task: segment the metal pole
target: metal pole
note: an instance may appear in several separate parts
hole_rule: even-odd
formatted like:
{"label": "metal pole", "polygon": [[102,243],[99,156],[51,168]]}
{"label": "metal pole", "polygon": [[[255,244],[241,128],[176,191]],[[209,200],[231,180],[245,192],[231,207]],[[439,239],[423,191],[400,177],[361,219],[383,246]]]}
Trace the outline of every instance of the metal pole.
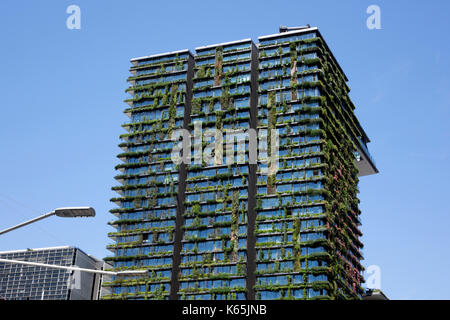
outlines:
{"label": "metal pole", "polygon": [[0,231],[0,235],[1,235],[19,228],[35,222],[46,218],[51,216],[55,215],[55,212],[53,211],[51,212],[50,212],[35,218],[22,223],[12,227]]}
{"label": "metal pole", "polygon": [[67,266],[52,265],[40,263],[24,261],[14,260],[4,259],[0,258],[0,262],[18,264],[28,265],[42,267],[50,268],[67,270],[74,271],[81,271],[91,273],[95,273],[107,275],[118,275],[118,273],[116,272],[99,270],[82,268],[77,267]]}

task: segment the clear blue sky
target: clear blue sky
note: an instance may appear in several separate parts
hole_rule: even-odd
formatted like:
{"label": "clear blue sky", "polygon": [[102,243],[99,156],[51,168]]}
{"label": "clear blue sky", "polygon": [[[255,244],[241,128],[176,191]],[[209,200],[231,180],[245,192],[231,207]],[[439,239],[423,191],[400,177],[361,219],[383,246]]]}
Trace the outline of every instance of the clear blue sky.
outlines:
{"label": "clear blue sky", "polygon": [[[356,113],[372,141],[369,145],[381,174],[361,178],[360,188],[365,265],[380,265],[382,273],[382,288],[389,297],[396,299],[450,299],[448,272],[450,268],[449,149],[450,123],[450,43],[448,39],[450,2],[436,0],[427,2],[366,0],[338,1],[160,1],[157,6],[155,1],[16,1],[0,2],[1,63],[0,75],[1,105],[0,228],[15,224],[60,206],[89,205],[97,209],[97,218],[64,220],[54,217],[0,237],[0,250],[66,245],[77,246],[101,259],[110,253],[104,248],[110,241],[105,234],[113,229],[106,224],[114,217],[107,211],[115,206],[108,200],[116,195],[109,189],[118,183],[113,179],[120,134],[124,132],[120,125],[127,120],[123,112],[130,58],[145,55],[223,42],[277,33],[279,25],[295,26],[308,23],[319,28],[350,80],[351,96],[357,107]],[[81,30],[67,30],[66,25],[66,9],[71,3],[81,7]],[[372,4],[380,5],[382,30],[368,30],[366,8]]]}

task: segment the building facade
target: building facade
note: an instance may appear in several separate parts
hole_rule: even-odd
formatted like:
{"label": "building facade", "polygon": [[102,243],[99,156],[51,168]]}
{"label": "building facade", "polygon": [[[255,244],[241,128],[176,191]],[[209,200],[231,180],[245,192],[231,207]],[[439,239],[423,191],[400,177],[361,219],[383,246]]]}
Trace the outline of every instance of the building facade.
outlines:
{"label": "building facade", "polygon": [[[190,103],[192,92],[192,77],[193,55],[187,50],[177,52],[153,56],[141,59],[133,59],[132,76],[129,80],[132,86],[127,90],[134,98],[127,101],[131,107],[124,111],[130,118],[130,122],[123,126],[129,132],[121,136],[122,142],[120,146],[124,152],[118,156],[125,162],[117,167],[123,173],[115,178],[123,184],[115,189],[121,197],[113,199],[121,208],[112,212],[119,218],[110,224],[117,228],[117,232],[110,235],[118,244],[125,243],[132,245],[125,248],[110,246],[115,252],[116,256],[128,257],[135,256],[134,260],[124,259],[114,262],[115,268],[121,270],[133,267],[151,267],[153,282],[144,284],[136,288],[136,292],[149,292],[150,298],[161,299],[167,297],[170,293],[172,274],[172,266],[179,265],[181,238],[175,239],[176,235],[180,236],[180,218],[182,214],[186,180],[186,168],[174,164],[170,157],[174,142],[169,138],[174,130],[187,127],[189,119],[184,115],[190,111]],[[115,294],[116,287],[112,287],[112,294]],[[135,232],[136,228],[144,232]],[[150,65],[150,68],[141,68]]]}
{"label": "building facade", "polygon": [[[355,107],[349,97],[346,77],[317,28],[306,27],[301,29],[260,37],[258,45],[247,39],[196,48],[195,55],[186,50],[132,59],[129,107],[125,111],[131,121],[123,126],[129,131],[121,136],[124,152],[118,156],[123,162],[116,167],[122,171],[116,178],[122,185],[113,188],[121,195],[113,200],[119,206],[111,211],[118,218],[109,224],[117,229],[109,235],[115,242],[108,246],[114,255],[105,259],[117,270],[144,268],[150,271],[148,278],[114,279],[105,285],[112,293],[104,298],[118,299],[359,299],[362,295],[362,264],[357,187],[359,177],[379,172],[366,146],[369,140],[354,114]],[[175,162],[172,153],[178,142],[172,135],[178,129],[184,129],[190,146],[179,154],[184,162]],[[257,157],[252,156],[252,141],[258,142]],[[213,143],[224,146],[222,151],[208,149]],[[252,140],[252,129],[257,137]]]}
{"label": "building facade", "polygon": [[[9,300],[94,300],[99,298],[100,276],[89,273],[48,268],[44,267],[0,262],[0,299]],[[10,251],[0,252],[0,258],[4,259],[24,261],[63,266],[73,266],[90,269],[99,269],[103,266],[103,262],[85,253],[77,248],[65,246],[63,247],[56,247]]]}

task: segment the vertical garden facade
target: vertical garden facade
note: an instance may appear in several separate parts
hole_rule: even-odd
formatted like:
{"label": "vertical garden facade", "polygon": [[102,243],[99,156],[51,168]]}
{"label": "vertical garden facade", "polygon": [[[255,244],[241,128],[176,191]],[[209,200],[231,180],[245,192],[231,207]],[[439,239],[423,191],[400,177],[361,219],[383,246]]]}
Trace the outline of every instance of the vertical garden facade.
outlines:
{"label": "vertical garden facade", "polygon": [[123,126],[128,132],[120,136],[121,142],[119,146],[124,150],[117,157],[124,162],[115,168],[122,172],[114,178],[122,185],[113,188],[120,196],[110,200],[119,206],[110,211],[118,218],[110,223],[116,230],[108,235],[115,243],[107,247],[115,254],[108,259],[116,271],[142,269],[149,269],[149,278],[139,279],[135,276],[125,277],[113,277],[113,282],[105,284],[111,287],[112,297],[159,299],[167,299],[170,295],[173,276],[173,268],[179,258],[178,221],[182,214],[185,188],[186,173],[183,166],[175,165],[171,158],[171,154],[174,144],[170,137],[173,131],[187,126],[190,109],[192,72],[193,57],[188,50],[181,51],[130,60],[133,65],[129,71],[133,74],[128,80],[131,85],[126,91],[132,96],[125,101],[130,105],[124,112],[130,118]]}
{"label": "vertical garden facade", "polygon": [[259,82],[258,128],[276,129],[279,133],[279,152],[278,169],[276,173],[268,175],[258,173],[257,188],[257,219],[256,230],[257,238],[256,295],[258,299],[310,298],[330,295],[328,291],[317,288],[318,283],[326,283],[328,279],[326,272],[318,273],[327,267],[325,244],[326,240],[323,178],[324,174],[322,121],[320,113],[321,107],[321,94],[319,86],[319,60],[314,40],[317,35],[313,32],[296,34],[284,34],[267,38],[260,38],[259,55]]}
{"label": "vertical garden facade", "polygon": [[[227,135],[216,135],[215,128],[221,132],[235,132],[233,139],[237,141],[240,133],[247,131],[251,126],[251,103],[256,104],[251,97],[252,63],[252,54],[256,54],[256,48],[250,39],[196,48],[190,130],[194,133],[192,141],[193,150],[192,161],[187,170],[186,193],[179,284],[179,299],[246,299],[247,249],[249,186],[248,142],[243,139],[230,156],[227,152],[226,143]],[[218,152],[208,161],[202,155],[207,149],[208,145],[214,143],[218,139],[222,139],[223,153]],[[239,157],[237,148],[241,148],[242,152]]]}
{"label": "vertical garden facade", "polygon": [[[115,242],[107,247],[115,254],[107,258],[116,270],[148,269],[148,276],[114,278],[109,284],[112,294],[104,298],[123,299],[192,299],[213,300],[236,299],[359,299],[362,293],[361,236],[357,192],[358,177],[378,172],[367,147],[369,140],[354,114],[355,108],[348,95],[347,78],[316,27],[259,37],[257,46],[249,39],[196,48],[195,56],[187,50],[133,59],[132,63],[127,114],[131,120],[123,126],[129,131],[121,136],[123,153],[118,155],[123,162],[116,167],[122,171],[116,178],[122,185],[113,188],[120,196],[111,200],[119,206],[111,211],[117,218],[110,223],[116,230],[108,235]],[[176,165],[170,155],[175,144],[169,135],[182,127],[189,132],[190,162]],[[249,161],[249,129],[254,129],[267,140],[266,150],[259,150],[257,165]],[[271,156],[276,151],[278,161],[262,161],[261,155]],[[222,152],[210,148],[215,142],[224,145]],[[232,154],[226,150],[226,142],[234,141]],[[269,130],[277,130],[278,137],[272,136]]]}
{"label": "vertical garden facade", "polygon": [[258,128],[278,129],[280,142],[278,171],[271,175],[257,174],[256,261],[256,299],[280,299],[359,298],[362,293],[362,277],[360,229],[357,191],[358,175],[366,175],[378,172],[366,146],[368,139],[353,113],[354,107],[348,96],[347,79],[317,29],[313,28],[299,32],[288,32],[259,38]]}

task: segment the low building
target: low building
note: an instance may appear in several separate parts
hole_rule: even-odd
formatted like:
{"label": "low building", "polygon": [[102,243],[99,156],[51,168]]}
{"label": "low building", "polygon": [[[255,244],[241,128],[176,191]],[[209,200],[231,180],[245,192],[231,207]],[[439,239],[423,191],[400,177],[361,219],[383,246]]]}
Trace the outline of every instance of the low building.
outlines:
{"label": "low building", "polygon": [[[102,276],[98,274],[36,266],[26,265],[15,263],[10,263],[0,262],[0,299],[11,300],[97,300],[100,295],[99,289],[102,281]],[[16,260],[54,265],[77,267],[89,269],[103,269],[104,262],[89,255],[77,248],[68,246],[63,246],[59,247],[54,247],[0,252],[0,259]]]}

